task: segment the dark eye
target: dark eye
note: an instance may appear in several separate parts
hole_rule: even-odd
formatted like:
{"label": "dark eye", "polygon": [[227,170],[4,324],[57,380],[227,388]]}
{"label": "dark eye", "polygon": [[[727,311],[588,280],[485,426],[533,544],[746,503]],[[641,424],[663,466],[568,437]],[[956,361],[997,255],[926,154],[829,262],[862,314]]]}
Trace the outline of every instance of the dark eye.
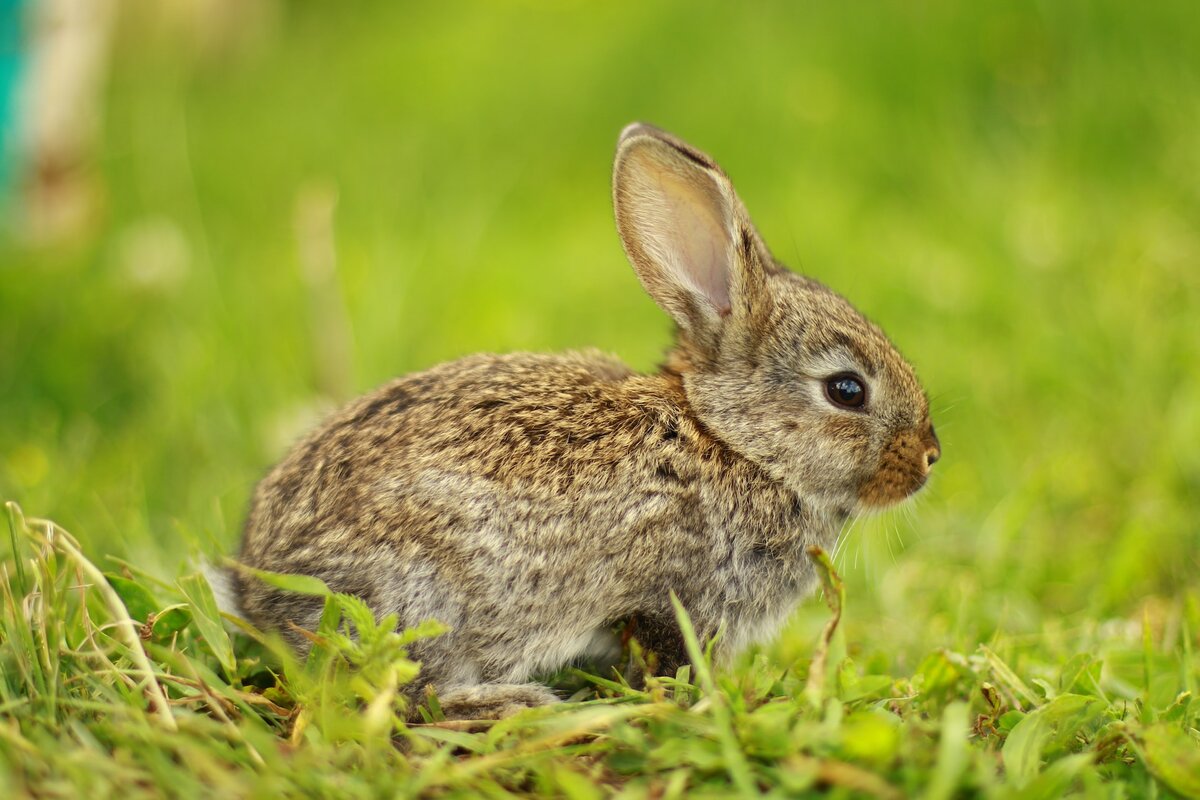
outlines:
{"label": "dark eye", "polygon": [[862,407],[866,399],[866,388],[865,383],[858,375],[848,374],[840,374],[829,379],[826,384],[826,392],[831,402],[840,407],[855,409]]}

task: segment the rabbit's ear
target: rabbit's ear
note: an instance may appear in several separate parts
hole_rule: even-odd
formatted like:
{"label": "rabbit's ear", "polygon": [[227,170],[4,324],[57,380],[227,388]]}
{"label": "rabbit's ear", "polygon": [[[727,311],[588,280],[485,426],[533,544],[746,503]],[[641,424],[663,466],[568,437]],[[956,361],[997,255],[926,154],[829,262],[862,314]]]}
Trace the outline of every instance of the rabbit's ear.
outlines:
{"label": "rabbit's ear", "polygon": [[634,123],[625,129],[620,137],[614,169],[614,203],[617,225],[624,249],[647,293],[687,332],[699,340],[712,340],[726,317],[746,315],[762,282],[762,266],[757,249],[757,237],[729,180],[711,158],[669,134],[647,125]]}

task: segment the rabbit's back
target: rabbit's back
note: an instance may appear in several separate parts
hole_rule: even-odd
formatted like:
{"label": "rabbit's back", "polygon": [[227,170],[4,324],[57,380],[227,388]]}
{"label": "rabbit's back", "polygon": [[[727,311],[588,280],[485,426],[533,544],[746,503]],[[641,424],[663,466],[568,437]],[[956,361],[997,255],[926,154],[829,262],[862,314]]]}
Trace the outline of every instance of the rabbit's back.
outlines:
{"label": "rabbit's back", "polygon": [[[628,488],[629,471],[638,468],[641,440],[677,423],[680,408],[657,387],[632,405],[642,379],[614,360],[590,354],[474,356],[394,381],[344,407],[298,445],[257,487],[241,554],[252,561],[294,560],[295,555],[319,543],[352,551],[390,540],[437,538],[442,531],[474,527],[464,517],[488,517],[498,503],[511,507],[503,512],[512,517],[524,506],[568,504],[582,493],[600,494],[617,485]],[[401,529],[386,524],[387,517],[402,513],[406,523]],[[660,441],[669,442],[672,435],[665,431]]]}

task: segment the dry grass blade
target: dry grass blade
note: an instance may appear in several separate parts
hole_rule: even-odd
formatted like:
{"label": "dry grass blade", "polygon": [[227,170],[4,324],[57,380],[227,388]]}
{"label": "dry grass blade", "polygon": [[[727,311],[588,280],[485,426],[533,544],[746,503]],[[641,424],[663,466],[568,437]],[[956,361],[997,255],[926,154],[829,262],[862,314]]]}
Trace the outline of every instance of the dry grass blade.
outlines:
{"label": "dry grass blade", "polygon": [[828,667],[828,656],[830,645],[841,619],[845,596],[844,584],[836,572],[829,557],[822,548],[814,545],[808,548],[807,552],[821,581],[823,595],[831,612],[831,617],[824,626],[815,651],[804,690],[804,695],[813,707],[820,707],[825,694],[825,684]]}
{"label": "dry grass blade", "polygon": [[874,773],[845,762],[825,759],[818,759],[797,755],[788,758],[787,763],[801,770],[813,772],[819,784],[851,790],[858,793],[888,800],[901,800],[905,794]]}
{"label": "dry grass blade", "polygon": [[485,774],[499,768],[537,755],[548,754],[558,748],[581,739],[597,736],[615,724],[636,717],[650,717],[667,713],[676,709],[672,704],[661,703],[633,706],[614,706],[576,711],[562,717],[561,724],[542,735],[522,741],[513,748],[457,763],[452,770],[447,770],[440,780],[428,785],[454,785],[476,775]]}
{"label": "dry grass blade", "polygon": [[485,719],[468,719],[466,720],[444,720],[422,723],[410,723],[407,727],[415,729],[437,729],[461,732],[476,733],[488,730],[496,724],[499,720]]}

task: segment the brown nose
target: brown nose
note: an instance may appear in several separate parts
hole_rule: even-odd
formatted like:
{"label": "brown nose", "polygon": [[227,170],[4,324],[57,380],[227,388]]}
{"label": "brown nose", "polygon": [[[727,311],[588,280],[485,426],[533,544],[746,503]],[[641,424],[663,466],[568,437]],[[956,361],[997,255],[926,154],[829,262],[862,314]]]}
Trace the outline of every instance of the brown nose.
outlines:
{"label": "brown nose", "polygon": [[929,430],[929,435],[925,442],[926,448],[925,457],[926,472],[941,458],[940,442],[931,424]]}

